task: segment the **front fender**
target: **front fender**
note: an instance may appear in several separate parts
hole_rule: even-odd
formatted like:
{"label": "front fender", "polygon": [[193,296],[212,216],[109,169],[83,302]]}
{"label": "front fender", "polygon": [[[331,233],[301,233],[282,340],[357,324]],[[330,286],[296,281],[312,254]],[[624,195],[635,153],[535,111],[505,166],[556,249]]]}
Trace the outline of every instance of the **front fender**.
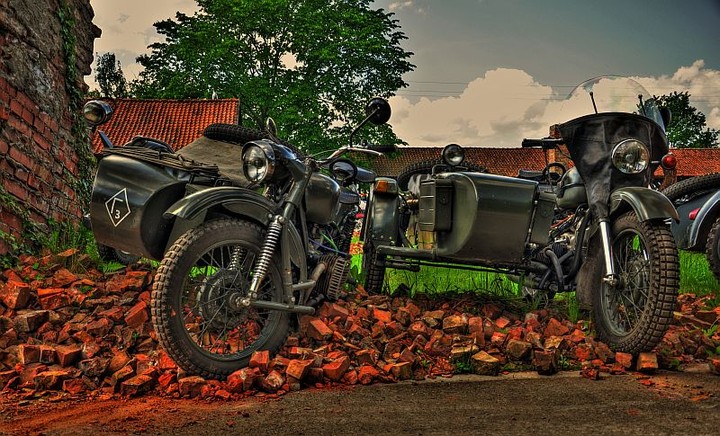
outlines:
{"label": "front fender", "polygon": [[720,214],[720,190],[707,200],[699,210],[695,219],[690,226],[688,238],[688,247],[694,247],[699,243],[701,244],[700,249],[704,251],[705,245],[705,240],[712,226]]}
{"label": "front fender", "polygon": [[[264,226],[268,225],[272,216],[278,213],[276,204],[254,191],[245,188],[233,187],[214,187],[201,190],[188,195],[175,203],[166,210],[163,216],[167,218],[177,217],[189,225],[197,224],[198,220],[202,221],[205,212],[212,208],[221,208],[230,216],[252,220]],[[286,224],[288,232],[289,247],[291,260],[302,271],[306,271],[306,258],[305,247],[299,232],[291,221]],[[179,232],[185,229],[178,225]]]}
{"label": "front fender", "polygon": [[169,207],[164,213],[164,217],[168,219],[174,216],[186,220],[193,220],[209,209],[216,207],[221,207],[234,214],[248,218],[267,226],[270,217],[276,213],[277,207],[274,203],[254,191],[245,188],[233,187],[214,187],[200,190],[184,197]]}
{"label": "front fender", "polygon": [[614,216],[627,210],[628,206],[636,213],[640,221],[645,221],[653,219],[661,219],[672,218],[679,223],[679,216],[677,211],[671,201],[663,194],[658,191],[642,187],[625,187],[617,189],[610,194],[610,216]]}

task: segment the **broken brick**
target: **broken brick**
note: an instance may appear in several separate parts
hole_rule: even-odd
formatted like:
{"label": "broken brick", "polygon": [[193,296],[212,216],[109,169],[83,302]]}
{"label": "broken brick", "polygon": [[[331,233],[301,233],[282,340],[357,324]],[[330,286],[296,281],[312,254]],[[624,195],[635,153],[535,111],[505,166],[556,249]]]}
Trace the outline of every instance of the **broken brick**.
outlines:
{"label": "broken brick", "polygon": [[262,351],[255,351],[252,355],[248,366],[251,368],[258,368],[261,372],[266,373],[268,370],[270,358],[270,353],[266,349]]}
{"label": "broken brick", "polygon": [[280,371],[272,370],[266,377],[262,378],[261,383],[261,387],[265,392],[274,393],[281,389],[282,385],[285,384],[285,378]]}
{"label": "broken brick", "polygon": [[312,338],[318,341],[324,341],[331,338],[333,334],[333,332],[321,319],[317,318],[312,318],[309,322],[307,329],[307,335]]}
{"label": "broken brick", "polygon": [[148,306],[145,301],[141,301],[129,309],[124,318],[126,325],[132,328],[135,328],[140,326],[144,323],[149,320]]}
{"label": "broken brick", "polygon": [[556,319],[555,318],[551,318],[548,323],[543,334],[547,337],[556,336],[560,337],[565,335],[569,333],[568,327]]}
{"label": "broken brick", "polygon": [[247,367],[234,372],[228,376],[226,383],[227,390],[232,393],[241,393],[252,388],[258,376],[257,370]]}
{"label": "broken brick", "polygon": [[412,363],[408,362],[401,362],[391,365],[390,372],[396,380],[407,380],[411,379],[413,375],[412,370]]}
{"label": "broken brick", "polygon": [[366,385],[370,384],[378,377],[380,373],[375,367],[368,365],[362,365],[358,370],[358,380],[361,384]]}
{"label": "broken brick", "polygon": [[496,358],[484,351],[480,351],[472,356],[470,361],[474,373],[480,375],[490,375],[494,376],[498,374],[500,369],[500,361]]}
{"label": "broken brick", "polygon": [[540,375],[552,375],[558,372],[559,368],[558,367],[559,354],[557,349],[551,349],[547,350],[536,350],[533,354],[533,364]]}
{"label": "broken brick", "polygon": [[200,396],[204,387],[209,383],[203,378],[198,376],[190,376],[188,377],[181,378],[178,380],[179,388],[179,392],[181,396],[185,397],[194,398]]}
{"label": "broken brick", "polygon": [[23,309],[27,307],[32,297],[32,291],[29,284],[19,281],[8,281],[0,290],[0,300],[4,305],[10,309],[15,310]]}
{"label": "broken brick", "polygon": [[650,373],[656,371],[659,367],[656,353],[640,353],[637,360],[636,369],[641,372]]}
{"label": "broken brick", "polygon": [[442,329],[444,333],[449,334],[462,334],[466,332],[468,327],[468,320],[466,317],[459,315],[450,315],[452,316],[445,317],[442,322]]}
{"label": "broken brick", "polygon": [[323,365],[322,369],[324,376],[333,381],[339,381],[350,366],[350,360],[347,356],[343,356],[336,360],[327,364]]}
{"label": "broken brick", "polygon": [[155,381],[152,377],[145,375],[138,375],[122,382],[120,388],[120,394],[125,397],[131,397],[136,396],[151,390],[154,387]]}
{"label": "broken brick", "polygon": [[304,360],[294,359],[289,362],[286,370],[286,374],[290,377],[292,377],[297,380],[300,381],[306,376],[309,370],[313,363],[313,360]]}
{"label": "broken brick", "polygon": [[506,348],[506,353],[509,358],[513,360],[520,361],[526,360],[530,357],[532,349],[532,345],[528,342],[512,339],[507,342]]}

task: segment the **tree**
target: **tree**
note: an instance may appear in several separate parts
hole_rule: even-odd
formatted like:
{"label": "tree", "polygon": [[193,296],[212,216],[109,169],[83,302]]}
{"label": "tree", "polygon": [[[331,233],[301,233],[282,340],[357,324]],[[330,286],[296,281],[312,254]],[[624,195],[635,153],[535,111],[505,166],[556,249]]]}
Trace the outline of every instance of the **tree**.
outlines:
{"label": "tree", "polygon": [[671,144],[677,148],[707,148],[719,146],[717,142],[719,133],[718,130],[707,128],[705,115],[690,104],[690,93],[686,91],[684,92],[674,92],[668,95],[663,95],[656,98],[660,106],[665,106],[669,108],[672,114],[672,119],[667,128],[667,136]]}
{"label": "tree", "polygon": [[96,60],[96,68],[95,79],[100,89],[100,93],[102,97],[117,98],[123,98],[128,96],[128,86],[122,70],[120,61],[116,59],[115,53],[109,52],[101,55],[97,55]]}
{"label": "tree", "polygon": [[[400,47],[400,42],[406,38],[393,14],[369,8],[371,0],[196,0],[201,9],[191,17],[178,12],[175,18],[154,23],[157,31],[166,41],[150,45],[151,53],[137,58],[145,68],[133,84],[137,96],[147,98],[210,98],[213,94],[221,98],[239,98],[242,124],[260,129],[269,115],[276,120],[282,137],[307,149],[317,151],[337,147],[339,140],[347,141],[350,125],[361,117],[364,102],[374,96],[388,97],[407,85],[401,76],[415,67],[408,60],[411,54]],[[385,128],[382,140],[398,142],[390,128]]]}

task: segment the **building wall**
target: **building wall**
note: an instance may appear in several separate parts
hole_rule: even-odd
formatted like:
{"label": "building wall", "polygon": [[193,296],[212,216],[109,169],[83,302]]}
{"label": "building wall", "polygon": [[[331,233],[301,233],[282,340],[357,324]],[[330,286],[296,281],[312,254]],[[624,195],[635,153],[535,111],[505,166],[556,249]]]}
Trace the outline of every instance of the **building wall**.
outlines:
{"label": "building wall", "polygon": [[10,249],[8,234],[18,240],[37,224],[42,229],[50,219],[61,223],[70,220],[79,221],[83,207],[78,191],[82,191],[83,177],[90,166],[82,147],[87,145],[83,126],[78,125],[82,94],[87,87],[82,76],[90,73],[90,65],[93,59],[93,41],[101,32],[92,22],[94,14],[89,0],[2,0],[0,4],[0,254],[7,254]]}

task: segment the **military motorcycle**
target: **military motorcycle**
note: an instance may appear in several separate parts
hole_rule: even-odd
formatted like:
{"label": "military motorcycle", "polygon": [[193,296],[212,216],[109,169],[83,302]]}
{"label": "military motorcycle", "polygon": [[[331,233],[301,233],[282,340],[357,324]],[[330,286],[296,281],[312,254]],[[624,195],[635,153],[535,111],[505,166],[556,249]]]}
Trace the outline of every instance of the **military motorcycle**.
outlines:
{"label": "military motorcycle", "polygon": [[[592,309],[597,335],[616,350],[637,353],[654,348],[672,320],[679,284],[678,255],[669,222],[678,220],[678,212],[663,194],[649,188],[655,169],[671,159],[664,129],[663,111],[636,86],[618,77],[598,77],[576,87],[563,106],[566,122],[552,127],[549,138],[523,140],[522,147],[542,147],[551,163],[541,174],[522,173],[517,178],[478,172],[452,171],[464,160],[463,148],[453,143],[442,152],[448,169],[435,171],[430,178],[420,181],[417,193],[401,191],[393,178],[381,177],[375,180],[366,214],[368,218],[364,235],[365,289],[372,293],[382,292],[386,268],[416,270],[422,265],[457,267],[504,273],[524,287],[551,297],[557,292],[575,292],[581,305]],[[414,215],[421,230],[432,235],[430,247],[418,247],[402,234],[406,214]],[[551,155],[564,157],[565,163],[550,160]],[[615,109],[618,103],[626,103],[626,110]]]}
{"label": "military motorcycle", "polygon": [[[375,98],[366,105],[366,117],[352,132],[348,145],[338,148],[327,158],[302,157],[294,146],[276,138],[272,121],[263,138],[245,141],[247,132],[241,127],[217,126],[210,130],[208,140],[232,146],[213,165],[183,158],[184,151],[175,154],[139,147],[119,147],[108,150],[100,161],[93,191],[91,210],[92,227],[98,241],[162,260],[155,276],[151,299],[152,321],[161,344],[177,364],[188,372],[210,378],[222,378],[247,365],[253,352],[260,350],[276,351],[288,335],[292,314],[312,314],[323,300],[338,298],[350,272],[349,255],[343,249],[350,244],[344,237],[348,230],[352,233],[360,195],[350,187],[355,184],[373,182],[375,174],[359,167],[343,156],[352,152],[376,156],[395,147],[354,144],[353,137],[366,123],[385,124],[390,116],[390,107],[385,99]],[[221,165],[238,165],[242,175]]]}

